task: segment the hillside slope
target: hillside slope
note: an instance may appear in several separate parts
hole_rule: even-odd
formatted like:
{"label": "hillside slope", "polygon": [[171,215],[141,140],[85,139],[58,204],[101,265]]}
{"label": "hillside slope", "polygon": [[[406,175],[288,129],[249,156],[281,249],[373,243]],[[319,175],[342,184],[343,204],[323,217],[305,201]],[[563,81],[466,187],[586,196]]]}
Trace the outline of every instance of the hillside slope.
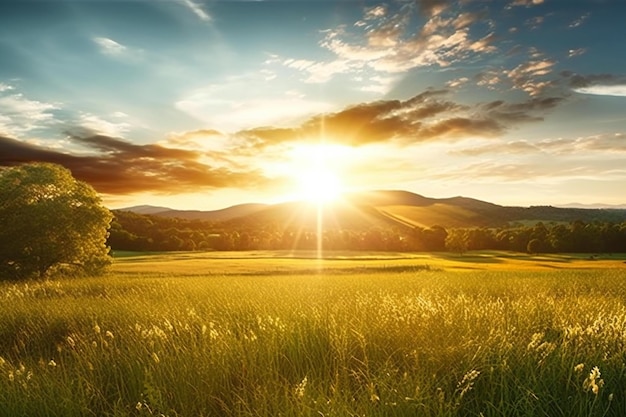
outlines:
{"label": "hillside slope", "polygon": [[279,229],[298,228],[315,229],[318,225],[318,218],[322,220],[325,229],[368,230],[374,228],[394,228],[420,227],[427,228],[437,225],[445,227],[502,227],[518,222],[569,222],[577,220],[588,222],[598,221],[619,222],[626,222],[626,210],[616,209],[598,209],[560,208],[549,206],[517,207],[508,207],[466,197],[455,197],[439,199],[426,197],[410,192],[398,190],[382,190],[348,194],[340,202],[319,207],[312,203],[300,202],[290,202],[271,205],[259,204],[244,204],[214,211],[151,210],[149,206],[138,206],[136,212],[164,217],[203,220],[222,223],[227,228],[262,229]]}

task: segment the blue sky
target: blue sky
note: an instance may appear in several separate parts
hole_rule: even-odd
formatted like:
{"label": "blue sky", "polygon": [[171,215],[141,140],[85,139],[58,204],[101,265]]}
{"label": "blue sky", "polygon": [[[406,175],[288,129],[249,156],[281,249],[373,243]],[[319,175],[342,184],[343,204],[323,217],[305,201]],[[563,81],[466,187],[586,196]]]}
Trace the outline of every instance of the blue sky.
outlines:
{"label": "blue sky", "polygon": [[626,60],[626,4],[622,1],[509,0],[488,2],[479,0],[317,1],[205,1],[197,0],[123,1],[8,0],[0,3],[0,167],[38,160],[60,163],[97,189],[111,208],[145,203],[180,208],[215,209],[246,202],[276,202],[304,196],[318,177],[319,187],[349,190],[403,189],[434,197],[468,196],[506,205],[626,203]]}

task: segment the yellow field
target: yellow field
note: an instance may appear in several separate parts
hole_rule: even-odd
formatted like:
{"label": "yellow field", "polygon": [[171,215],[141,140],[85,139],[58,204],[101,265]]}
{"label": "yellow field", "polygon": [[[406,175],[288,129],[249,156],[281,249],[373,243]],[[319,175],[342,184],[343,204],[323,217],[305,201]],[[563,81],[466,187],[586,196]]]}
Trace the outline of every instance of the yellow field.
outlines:
{"label": "yellow field", "polygon": [[117,259],[112,271],[125,274],[146,273],[146,263],[150,264],[150,270],[162,274],[191,275],[219,275],[288,273],[293,274],[316,271],[345,272],[355,269],[370,269],[383,270],[387,268],[401,269],[402,267],[452,271],[470,271],[481,270],[504,271],[533,271],[567,269],[622,269],[626,271],[626,255],[621,254],[600,256],[585,254],[557,254],[535,255],[497,251],[482,251],[472,252],[462,255],[441,253],[350,252],[346,251],[325,253],[320,260],[315,251],[250,251],[246,252],[188,252],[153,254],[129,254]]}
{"label": "yellow field", "polygon": [[626,265],[620,256],[592,260],[585,256],[531,256],[494,252],[471,253],[464,256],[429,254],[334,253],[319,261],[312,252],[159,254],[119,257],[108,277],[22,283],[0,283],[0,416],[498,416],[625,416],[626,408]]}

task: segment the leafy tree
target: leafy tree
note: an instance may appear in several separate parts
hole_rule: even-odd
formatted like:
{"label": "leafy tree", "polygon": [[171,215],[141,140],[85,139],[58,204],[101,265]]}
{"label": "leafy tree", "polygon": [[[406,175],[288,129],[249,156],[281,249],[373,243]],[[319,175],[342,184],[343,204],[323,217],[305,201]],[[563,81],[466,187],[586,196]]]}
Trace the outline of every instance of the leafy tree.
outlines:
{"label": "leafy tree", "polygon": [[35,163],[0,170],[0,277],[23,278],[33,276],[43,277],[54,268],[65,266],[77,267],[89,274],[99,274],[110,262],[106,244],[107,232],[112,216],[108,209],[102,206],[100,198],[91,186],[74,178],[69,170],[55,164]]}
{"label": "leafy tree", "polygon": [[528,242],[527,247],[527,252],[531,254],[537,254],[541,252],[541,249],[543,245],[543,242],[537,238],[533,238]]}
{"label": "leafy tree", "polygon": [[446,249],[452,252],[457,252],[455,253],[461,254],[465,253],[468,249],[468,240],[467,231],[463,229],[452,229],[448,234],[445,241]]}

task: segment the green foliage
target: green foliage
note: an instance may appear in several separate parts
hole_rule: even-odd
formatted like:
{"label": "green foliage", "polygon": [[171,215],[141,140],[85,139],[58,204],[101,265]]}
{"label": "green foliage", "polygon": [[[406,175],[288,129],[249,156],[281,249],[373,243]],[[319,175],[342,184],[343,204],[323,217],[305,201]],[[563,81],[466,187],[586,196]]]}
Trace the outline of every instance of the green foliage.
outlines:
{"label": "green foliage", "polygon": [[319,243],[326,250],[391,251],[450,251],[459,253],[478,250],[508,250],[526,253],[529,249],[529,241],[536,240],[532,247],[539,253],[618,253],[626,250],[626,223],[592,222],[575,221],[568,223],[538,223],[516,224],[498,228],[479,227],[475,228],[446,228],[437,225],[427,228],[416,226],[371,227],[367,229],[341,229],[335,224],[323,224],[320,230],[296,224],[287,225],[278,223],[268,226],[261,223],[256,225],[246,222],[240,224],[234,221],[221,223],[142,215],[130,212],[116,211],[108,243],[114,250],[151,251],[179,251],[202,250],[230,251],[265,250],[315,250]]}
{"label": "green foliage", "polygon": [[109,211],[101,205],[100,199],[92,187],[73,178],[69,170],[53,164],[36,163],[0,170],[0,278],[23,278],[34,276],[43,277],[56,268],[66,269],[79,267],[86,274],[99,274],[110,262],[106,243],[107,229],[112,217]]}
{"label": "green foliage", "polygon": [[239,260],[249,271],[257,269],[258,277],[222,269],[229,276],[202,275],[218,269],[220,262],[211,261],[187,271],[179,260],[175,263],[186,275],[164,274],[147,260],[128,259],[115,264],[119,272],[104,283],[82,279],[0,285],[0,415],[219,416],[480,416],[626,416],[624,338],[626,330],[625,291],[621,270],[565,270],[544,272],[494,271],[453,272],[416,270],[386,272],[367,270],[361,261],[352,260],[352,274],[267,274],[256,259]]}
{"label": "green foliage", "polygon": [[445,241],[446,249],[449,251],[461,254],[465,253],[468,249],[468,232],[463,229],[453,229],[447,236]]}

